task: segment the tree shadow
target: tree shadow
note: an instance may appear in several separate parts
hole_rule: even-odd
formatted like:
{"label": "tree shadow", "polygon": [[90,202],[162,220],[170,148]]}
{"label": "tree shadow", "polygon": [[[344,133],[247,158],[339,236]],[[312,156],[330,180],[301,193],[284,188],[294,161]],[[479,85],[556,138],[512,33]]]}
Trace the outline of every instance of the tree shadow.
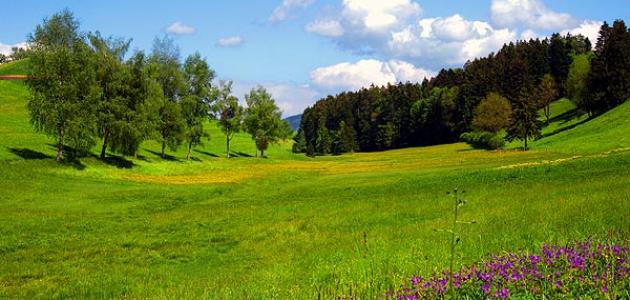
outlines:
{"label": "tree shadow", "polygon": [[153,151],[145,148],[144,150],[158,157],[168,161],[175,162],[181,162],[181,160],[180,160],[174,156],[167,154],[166,153],[164,158],[161,157],[161,153],[159,152]]}
{"label": "tree shadow", "polygon": [[[83,170],[87,167],[78,159],[81,157],[85,157],[89,154],[69,146],[63,146],[63,157],[60,163],[64,165],[70,166],[78,170]],[[47,144],[51,147],[56,150],[58,145],[52,144]]]}
{"label": "tree shadow", "polygon": [[231,156],[240,157],[253,157],[252,155],[242,152],[231,152],[230,154]]}
{"label": "tree shadow", "polygon": [[35,160],[52,159],[53,157],[40,152],[25,148],[9,148],[9,151],[14,154],[24,159],[29,160]]}
{"label": "tree shadow", "polygon": [[577,108],[570,110],[558,115],[553,117],[549,119],[549,122],[559,122],[562,124],[566,123],[576,118],[578,118],[585,114],[584,113],[584,112]]}
{"label": "tree shadow", "polygon": [[592,117],[588,117],[590,118],[587,118],[574,124],[560,128],[557,129],[553,131],[542,135],[541,138],[544,138],[552,136],[560,133],[574,128],[591,120],[592,120]]}
{"label": "tree shadow", "polygon": [[207,156],[216,158],[219,157],[219,156],[213,153],[208,152],[206,151],[194,149],[193,151],[198,153],[203,154]]}
{"label": "tree shadow", "polygon": [[102,161],[106,164],[112,166],[114,166],[120,169],[130,169],[134,167],[135,165],[133,162],[121,156],[108,155],[106,158],[100,160]]}

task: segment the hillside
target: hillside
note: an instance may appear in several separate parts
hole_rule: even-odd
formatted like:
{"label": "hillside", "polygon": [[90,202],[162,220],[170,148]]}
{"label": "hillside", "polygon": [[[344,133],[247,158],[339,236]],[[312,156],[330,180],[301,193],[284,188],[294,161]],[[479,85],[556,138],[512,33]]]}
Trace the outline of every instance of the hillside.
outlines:
{"label": "hillside", "polygon": [[548,136],[532,144],[532,151],[478,151],[462,143],[370,153],[360,153],[312,158],[291,153],[291,141],[270,147],[267,159],[254,158],[254,144],[248,135],[241,133],[234,138],[233,149],[237,158],[225,160],[225,138],[213,123],[206,127],[212,138],[194,151],[194,159],[186,162],[184,148],[172,153],[168,160],[159,159],[159,145],[153,141],[142,144],[139,159],[111,155],[104,163],[93,156],[59,164],[53,160],[54,150],[50,138],[33,131],[26,109],[28,91],[22,81],[0,81],[0,236],[0,298],[154,298],[183,299],[216,298],[291,299],[334,298],[351,290],[364,298],[376,298],[389,289],[398,287],[412,275],[430,276],[432,271],[446,267],[449,245],[446,233],[438,231],[449,227],[452,199],[445,193],[456,188],[466,191],[461,217],[477,223],[461,227],[457,264],[471,263],[491,253],[502,253],[514,249],[532,250],[549,241],[558,244],[591,236],[604,239],[614,228],[625,229],[630,223],[630,151],[606,152],[628,146],[630,107],[629,102],[593,120],[573,116],[571,103],[565,100],[554,103],[552,124],[543,132]]}
{"label": "hillside", "polygon": [[11,62],[5,64],[1,64],[0,67],[0,75],[26,75],[28,71],[29,64],[28,63],[28,59],[24,60],[22,60]]}
{"label": "hillside", "polygon": [[299,129],[302,116],[301,114],[297,115],[296,115],[285,118],[284,120],[288,121],[291,126],[292,129],[296,131]]}

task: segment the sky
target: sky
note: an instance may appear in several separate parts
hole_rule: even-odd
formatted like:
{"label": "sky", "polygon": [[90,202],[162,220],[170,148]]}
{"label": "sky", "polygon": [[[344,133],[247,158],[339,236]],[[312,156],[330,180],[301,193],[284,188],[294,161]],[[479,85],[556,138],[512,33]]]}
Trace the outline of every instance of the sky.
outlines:
{"label": "sky", "polygon": [[132,49],[150,51],[154,38],[169,34],[181,49],[182,58],[197,51],[205,58],[221,79],[234,81],[234,94],[242,100],[247,92],[257,85],[262,85],[272,93],[285,117],[299,113],[319,99],[342,91],[355,90],[365,86],[409,81],[416,82],[435,75],[441,68],[460,67],[467,61],[499,50],[504,43],[525,39],[548,36],[554,32],[582,34],[595,41],[602,22],[620,19],[630,22],[630,6],[626,0],[416,0],[261,0],[205,1],[117,0],[99,1],[63,0],[21,0],[3,3],[0,12],[0,53],[8,53],[13,45],[24,45],[28,34],[45,18],[65,8],[71,10],[79,20],[83,31],[100,31],[104,36],[132,38]]}

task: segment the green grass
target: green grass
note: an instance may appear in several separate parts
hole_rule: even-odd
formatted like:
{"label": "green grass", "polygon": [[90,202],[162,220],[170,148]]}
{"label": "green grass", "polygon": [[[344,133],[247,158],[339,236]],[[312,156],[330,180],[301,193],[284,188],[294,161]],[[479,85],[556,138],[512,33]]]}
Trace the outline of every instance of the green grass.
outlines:
{"label": "green grass", "polygon": [[15,61],[0,65],[0,75],[26,75],[28,72],[29,63],[28,65],[28,59],[24,59],[24,60]]}
{"label": "green grass", "polygon": [[[127,169],[89,157],[74,165],[54,163],[51,139],[33,131],[25,107],[29,93],[21,81],[0,82],[0,298],[163,298],[167,299],[230,298],[276,299],[315,298],[319,290],[326,298],[355,291],[365,298],[399,285],[412,274],[425,274],[447,267],[448,236],[434,230],[448,228],[451,202],[444,193],[456,187],[465,190],[468,203],[462,210],[461,220],[476,220],[478,224],[462,227],[462,241],[458,247],[457,264],[473,262],[487,254],[518,249],[537,249],[543,242],[559,243],[592,235],[602,237],[612,231],[630,231],[630,152],[604,153],[627,145],[629,107],[628,103],[600,117],[534,142],[532,151],[477,151],[460,144],[311,158],[290,153],[290,142],[272,146],[266,159],[254,158],[254,143],[243,133],[234,138],[233,149],[241,156],[225,160],[224,138],[216,126],[208,126],[212,139],[194,153],[195,160],[185,161],[185,149],[172,153],[174,161],[163,161],[155,154],[160,148],[154,141],[143,144],[140,159],[125,158],[134,165]],[[569,103],[554,103],[558,115],[571,110]],[[581,121],[561,124],[558,118],[547,133]]]}

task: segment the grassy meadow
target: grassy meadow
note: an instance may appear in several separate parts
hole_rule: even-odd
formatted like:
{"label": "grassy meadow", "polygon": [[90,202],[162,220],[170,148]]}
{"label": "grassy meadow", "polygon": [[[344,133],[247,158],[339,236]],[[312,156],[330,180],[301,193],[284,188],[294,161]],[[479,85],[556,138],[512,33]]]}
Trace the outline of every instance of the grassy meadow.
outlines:
{"label": "grassy meadow", "polygon": [[[0,81],[0,286],[0,298],[56,298],[273,299],[326,298],[354,293],[360,298],[374,298],[400,285],[414,274],[424,275],[448,267],[449,236],[437,230],[449,228],[452,202],[445,192],[457,189],[466,191],[461,220],[474,220],[477,224],[461,225],[456,264],[471,263],[489,254],[520,249],[534,250],[544,243],[560,244],[590,236],[601,237],[630,230],[630,101],[594,120],[576,113],[568,99],[553,103],[551,123],[543,131],[544,138],[532,143],[530,152],[515,150],[521,143],[510,143],[511,151],[477,151],[462,143],[373,153],[359,153],[311,158],[291,153],[291,141],[271,146],[265,158],[255,158],[254,143],[245,133],[235,136],[232,146],[236,158],[225,159],[225,138],[213,123],[206,127],[212,138],[194,151],[192,160],[186,161],[183,147],[163,161],[159,156],[159,144],[151,142],[144,143],[137,159],[112,155],[106,162],[91,156],[63,164],[55,163],[53,140],[32,130],[26,108],[28,90],[22,81]],[[5,67],[21,69],[17,65],[0,66],[0,75]]]}

